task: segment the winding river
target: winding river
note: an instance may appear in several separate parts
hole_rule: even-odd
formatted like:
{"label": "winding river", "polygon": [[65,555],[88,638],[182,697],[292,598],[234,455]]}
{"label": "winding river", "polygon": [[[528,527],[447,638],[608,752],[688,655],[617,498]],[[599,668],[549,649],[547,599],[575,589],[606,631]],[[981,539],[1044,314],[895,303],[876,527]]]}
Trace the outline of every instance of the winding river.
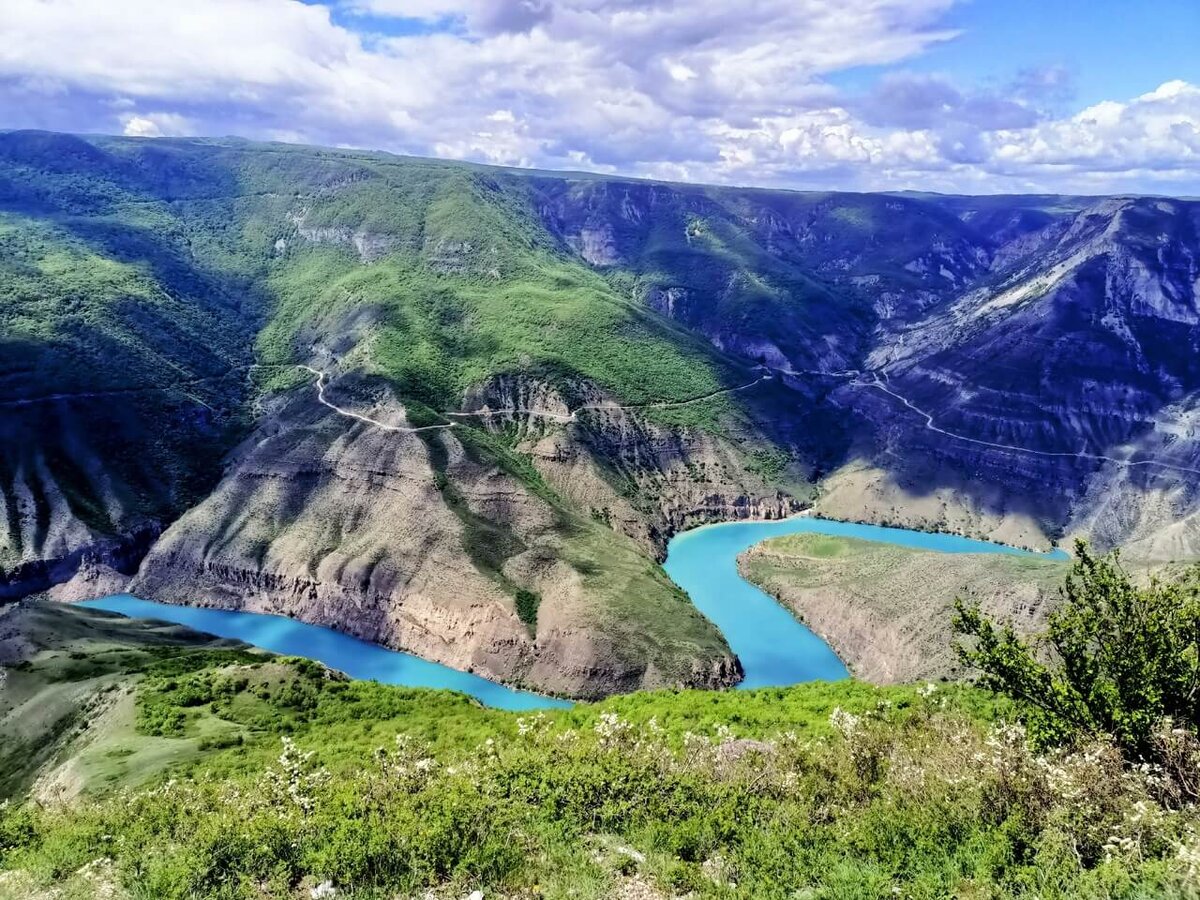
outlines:
{"label": "winding river", "polygon": [[115,595],[78,604],[136,618],[163,620],[221,637],[234,639],[283,655],[308,657],[355,678],[409,687],[449,689],[471,695],[486,705],[513,711],[572,706],[570,702],[510,688],[481,677],[355,638],[332,629],[308,624],[282,616],[164,604],[125,595]]}
{"label": "winding river", "polygon": [[[829,647],[763,591],[738,576],[736,560],[739,553],[768,538],[805,532],[850,537],[948,553],[1001,553],[1027,555],[1028,551],[963,537],[797,516],[785,520],[737,522],[702,527],[676,536],[669,545],[665,571],[722,632],[744,666],[745,678],[739,688],[785,685],[818,679],[833,680],[847,677],[846,667]],[[352,677],[411,687],[443,688],[467,693],[489,706],[511,710],[570,706],[569,702],[509,688],[483,678],[345,635],[336,631],[273,615],[162,604],[122,594],[79,604],[132,617],[165,620],[222,637],[237,639],[273,652],[315,659]],[[1060,549],[1047,557],[1067,558]]]}
{"label": "winding river", "polygon": [[[992,553],[1030,555],[1028,550],[953,535],[843,522],[804,515],[781,520],[736,522],[705,526],[677,535],[669,545],[664,568],[673,581],[687,592],[698,609],[718,626],[743,664],[745,676],[738,688],[778,686],[814,680],[835,680],[848,677],[847,668],[829,646],[770,596],[742,578],[737,571],[737,556],[766,539],[800,533],[815,533],[860,539],[947,553]],[[1068,558],[1062,550],[1054,550],[1046,558]]]}

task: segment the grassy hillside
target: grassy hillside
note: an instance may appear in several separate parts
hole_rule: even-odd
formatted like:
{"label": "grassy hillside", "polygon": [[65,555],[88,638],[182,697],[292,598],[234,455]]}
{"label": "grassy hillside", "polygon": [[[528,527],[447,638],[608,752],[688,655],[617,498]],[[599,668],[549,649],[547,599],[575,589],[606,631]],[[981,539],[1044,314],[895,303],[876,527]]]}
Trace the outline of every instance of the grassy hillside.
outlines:
{"label": "grassy hillside", "polygon": [[[690,399],[746,381],[745,365],[718,352],[702,338],[645,307],[627,290],[591,270],[540,218],[529,178],[472,167],[359,153],[217,141],[135,141],[23,132],[0,135],[0,322],[3,326],[0,401],[6,404],[0,477],[6,523],[0,565],[59,557],[98,537],[125,538],[142,527],[162,527],[211,488],[225,453],[248,428],[258,395],[302,382],[287,366],[312,361],[385,377],[419,417],[459,408],[464,390],[498,373],[524,373],[557,384],[571,399],[582,382],[627,403]],[[730,402],[717,400],[665,414],[663,420],[714,428]]]}
{"label": "grassy hillside", "polygon": [[[747,365],[762,358],[782,366],[845,368],[859,364],[880,309],[895,313],[931,302],[978,274],[994,241],[968,219],[992,210],[953,199],[718,189],[515,171],[370,153],[225,140],[138,140],[19,132],[0,134],[0,240],[2,244],[0,403],[23,403],[5,422],[0,484],[6,523],[0,567],[63,558],[100,539],[122,540],[168,523],[213,487],[224,453],[246,434],[264,396],[302,386],[297,362],[383,378],[423,422],[460,407],[465,392],[498,375],[517,375],[551,385],[571,403],[597,390],[625,405],[687,400],[747,382]],[[651,421],[723,435],[753,475],[756,458],[781,451],[794,458],[779,482],[795,482],[803,471],[834,465],[844,438],[825,426],[818,399],[762,393],[645,412]],[[1047,200],[1028,212],[1042,217],[1005,226],[1010,236],[1038,226],[1060,211]]]}
{"label": "grassy hillside", "polygon": [[[550,714],[518,716],[483,709],[459,696],[346,681],[308,662],[249,657],[241,650],[147,654],[118,690],[128,692],[59,743],[50,771],[73,771],[75,795],[42,793],[42,802],[0,805],[0,896],[223,897],[303,897],[326,881],[344,897],[442,896],[583,897],[1116,897],[1191,896],[1196,814],[1160,805],[1151,779],[1123,769],[1119,758],[1100,744],[1077,754],[1031,755],[1019,729],[996,724],[1007,708],[970,689],[876,689],[855,682],[750,692],[640,694]],[[94,678],[44,651],[8,676],[85,686]]]}
{"label": "grassy hillside", "polygon": [[[569,258],[536,220],[523,184],[455,170],[443,171],[391,164],[373,168],[360,189],[304,212],[299,235],[282,249],[267,281],[279,303],[258,344],[264,360],[275,364],[295,361],[298,347],[342,338],[342,365],[358,365],[392,380],[403,394],[439,411],[457,409],[465,389],[499,373],[524,372],[562,384],[581,377],[629,403],[689,399],[738,383],[741,366],[719,356],[706,343],[620,294],[580,261]],[[382,254],[369,265],[346,250],[357,242],[367,256]]]}
{"label": "grassy hillside", "polygon": [[62,789],[73,795],[84,783],[110,784],[120,772],[123,784],[152,776],[166,766],[198,751],[197,742],[138,741],[136,749],[125,747],[114,753],[104,738],[114,720],[132,726],[133,689],[143,674],[186,671],[212,664],[212,660],[247,661],[262,659],[263,655],[235,642],[217,639],[181,627],[124,618],[97,611],[65,606],[22,603],[0,608],[0,672],[4,672],[0,692],[0,796],[23,796],[43,767],[54,767],[66,748],[71,747],[60,783],[49,782],[42,788],[51,795]]}

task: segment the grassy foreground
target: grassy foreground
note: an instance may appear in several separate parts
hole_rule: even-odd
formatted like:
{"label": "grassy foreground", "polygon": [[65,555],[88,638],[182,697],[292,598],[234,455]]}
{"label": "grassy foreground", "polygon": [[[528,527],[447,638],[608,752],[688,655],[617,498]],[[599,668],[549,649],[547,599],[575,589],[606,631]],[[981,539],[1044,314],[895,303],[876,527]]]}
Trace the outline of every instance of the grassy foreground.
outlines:
{"label": "grassy foreground", "polygon": [[[238,648],[193,647],[136,663],[131,717],[94,709],[80,736],[62,746],[55,764],[66,764],[99,728],[111,768],[70,801],[9,802],[0,807],[0,896],[180,898],[465,896],[560,897],[1149,897],[1193,895],[1200,855],[1197,814],[1162,797],[1153,773],[1132,770],[1104,743],[1044,756],[1033,755],[1019,727],[1003,724],[1008,708],[981,692],[958,687],[878,689],[854,682],[748,692],[639,694],[550,714],[521,716],[483,709],[462,696],[350,682],[310,662],[255,657]],[[190,748],[153,775],[120,765],[149,742]],[[71,680],[44,651],[16,672]]]}

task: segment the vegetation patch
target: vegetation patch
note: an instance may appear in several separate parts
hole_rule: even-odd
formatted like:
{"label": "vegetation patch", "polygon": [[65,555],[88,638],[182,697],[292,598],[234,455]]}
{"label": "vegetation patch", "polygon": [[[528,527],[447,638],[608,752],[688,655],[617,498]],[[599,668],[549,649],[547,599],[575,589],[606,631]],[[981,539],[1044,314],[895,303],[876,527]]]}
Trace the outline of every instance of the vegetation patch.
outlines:
{"label": "vegetation patch", "polygon": [[524,589],[518,589],[515,596],[517,613],[521,620],[532,627],[536,627],[537,614],[541,601],[540,595]]}
{"label": "vegetation patch", "polygon": [[[311,662],[188,653],[185,663],[149,667],[137,688],[137,724],[111,746],[124,749],[139,739],[198,747],[150,785],[121,790],[137,756],[108,753],[109,785],[66,806],[16,802],[0,805],[0,876],[27,889],[80,888],[102,858],[110,891],[153,897],[287,898],[325,886],[348,898],[389,898],[401,894],[603,897],[637,889],[665,896],[730,897],[1125,897],[1194,896],[1200,875],[1200,820],[1195,793],[1200,744],[1186,693],[1175,693],[1194,665],[1189,581],[1138,588],[1111,560],[1097,560],[1081,548],[1062,611],[1051,625],[1057,662],[963,609],[960,626],[971,641],[963,651],[1000,693],[952,684],[877,688],[852,681],[743,692],[656,692],[524,716],[489,710],[462,696],[349,681]],[[138,732],[179,720],[174,737],[139,737]],[[1107,652],[1117,632],[1135,649],[1124,656]],[[1044,696],[1026,689],[1044,677]]]}
{"label": "vegetation patch", "polygon": [[[666,895],[767,896],[800,891],[816,896],[951,895],[1023,896],[1033,883],[1042,897],[1102,896],[1111,891],[1147,896],[1187,889],[1195,812],[1161,806],[1154,786],[1101,749],[1042,757],[1029,750],[1021,730],[978,717],[960,691],[876,691],[847,685],[843,706],[833,686],[732,695],[658,694],[562,713],[519,716],[491,713],[430,694],[334,681],[323,684],[298,671],[294,687],[246,685],[224,713],[249,722],[249,707],[276,710],[281,718],[245,746],[211,750],[168,783],[130,794],[84,801],[67,810],[7,805],[0,814],[0,866],[38,884],[68,883],[98,855],[111,857],[117,884],[158,897],[286,897],[328,881],[342,896],[372,898],[425,891],[559,897],[612,895],[632,878]],[[1132,824],[1146,807],[1158,810],[1152,826]],[[276,737],[287,722],[294,736]]]}

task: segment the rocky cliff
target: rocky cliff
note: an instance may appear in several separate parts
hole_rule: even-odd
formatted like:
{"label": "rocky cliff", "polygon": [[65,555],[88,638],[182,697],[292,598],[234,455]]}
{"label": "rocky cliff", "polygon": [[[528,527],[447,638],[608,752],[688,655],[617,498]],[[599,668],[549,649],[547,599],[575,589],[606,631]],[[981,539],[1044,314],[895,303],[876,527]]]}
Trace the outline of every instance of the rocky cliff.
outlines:
{"label": "rocky cliff", "polygon": [[[562,497],[595,520],[629,536],[661,560],[671,535],[708,522],[780,518],[801,511],[812,492],[808,472],[793,463],[806,457],[801,448],[791,461],[779,450],[779,463],[768,476],[756,470],[748,447],[774,447],[785,441],[779,429],[764,428],[743,417],[729,424],[739,434],[736,443],[707,429],[671,423],[668,417],[679,407],[626,406],[583,382],[569,386],[570,400],[541,381],[509,376],[489,380],[469,393],[464,409],[492,432],[505,435]],[[769,402],[769,385],[757,385],[749,379],[757,400]]]}
{"label": "rocky cliff", "polygon": [[[1090,537],[1107,547],[1127,543],[1155,557],[1194,556],[1196,539],[1192,532],[1197,456],[1192,415],[1200,385],[1200,311],[1197,306],[1200,206],[1194,203],[1148,199],[1104,200],[1023,240],[1021,251],[996,256],[996,271],[982,284],[940,304],[919,322],[886,328],[863,366],[864,374],[838,387],[833,401],[862,418],[860,460],[833,478],[824,508],[832,514],[914,521],[1038,543],[1069,534]],[[1150,537],[1168,527],[1170,537]]]}
{"label": "rocky cliff", "polygon": [[[321,403],[311,386],[292,391],[234,454],[227,474],[210,496],[175,522],[153,547],[130,586],[132,592],[162,600],[290,615],[495,679],[555,693],[591,697],[619,691],[678,685],[724,686],[737,679],[737,663],[714,630],[663,579],[646,575],[635,545],[603,525],[582,520],[549,492],[536,490],[477,443],[479,437],[464,427],[413,431],[404,407],[387,387],[349,378],[335,380],[327,390],[341,412]],[[528,590],[539,599],[534,622],[520,619],[514,595]],[[605,556],[604,568],[594,565],[596,553]]]}

